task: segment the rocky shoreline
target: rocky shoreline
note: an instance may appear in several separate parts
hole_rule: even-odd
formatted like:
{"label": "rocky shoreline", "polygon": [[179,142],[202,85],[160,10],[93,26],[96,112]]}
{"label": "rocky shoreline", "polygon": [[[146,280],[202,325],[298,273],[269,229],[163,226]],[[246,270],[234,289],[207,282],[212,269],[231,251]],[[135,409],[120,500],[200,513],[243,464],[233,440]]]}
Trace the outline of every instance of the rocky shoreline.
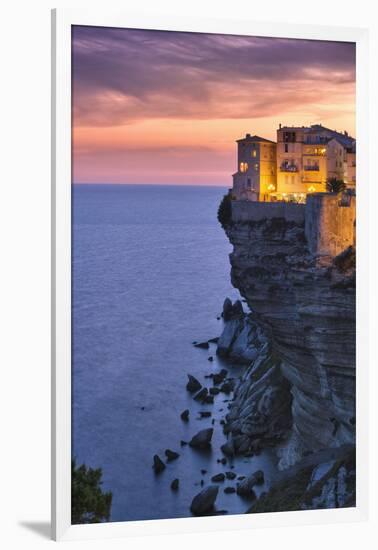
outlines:
{"label": "rocky shoreline", "polygon": [[[219,510],[216,504],[220,489],[227,495],[234,495],[245,499],[245,513],[270,511],[347,506],[353,506],[355,501],[355,478],[354,447],[349,445],[335,456],[327,453],[320,454],[311,460],[311,453],[306,453],[297,461],[297,465],[283,472],[276,482],[257,496],[254,489],[264,483],[264,471],[252,469],[250,475],[239,475],[235,470],[235,458],[257,456],[268,447],[279,456],[292,437],[293,421],[292,407],[293,403],[292,385],[282,372],[282,360],[275,351],[268,328],[261,324],[255,313],[244,311],[240,300],[233,304],[227,298],[222,309],[223,330],[220,336],[207,341],[193,342],[194,347],[209,351],[210,344],[216,344],[216,354],[230,364],[229,369],[224,368],[205,374],[203,383],[188,372],[185,389],[197,403],[213,406],[215,396],[224,396],[224,415],[218,420],[224,435],[224,441],[219,449],[222,457],[216,460],[222,471],[215,472],[201,471],[201,491],[194,496],[188,507],[193,515],[214,515],[228,513],[228,510]],[[181,447],[187,447],[193,452],[217,452],[212,443],[215,419],[211,410],[199,411],[200,418],[207,419],[210,425],[193,434],[190,440],[180,442]],[[178,452],[167,449],[165,453],[166,463],[159,455],[154,456],[153,467],[156,475],[160,475],[172,460],[180,459]],[[243,365],[242,375],[237,378],[231,375],[234,363]],[[180,416],[180,420],[185,423],[189,422],[192,414],[191,409],[185,409]],[[175,477],[169,485],[173,492],[180,492],[180,479]],[[206,358],[212,363],[212,355]]]}
{"label": "rocky shoreline", "polygon": [[[227,513],[216,506],[221,483],[228,482],[223,493],[246,499],[246,513],[355,506],[356,485],[355,449],[355,249],[351,245],[336,257],[310,254],[302,223],[276,218],[245,222],[229,222],[224,228],[233,248],[230,258],[232,282],[243,298],[233,303],[226,297],[222,310],[223,329],[219,337],[192,343],[198,349],[209,350],[211,345],[216,344],[216,355],[231,366],[205,375],[205,384],[189,373],[186,388],[196,402],[211,406],[223,395],[224,413],[219,422],[223,431],[222,457],[216,460],[224,471],[211,472],[210,479],[204,477],[206,470],[201,471],[201,490],[188,505],[193,515]],[[234,470],[237,457],[249,458],[258,456],[270,448],[276,457],[277,480],[268,487],[265,483],[264,472],[258,469],[241,476]],[[188,446],[192,452],[216,451],[212,445],[215,422],[211,410],[200,411],[200,417],[209,419],[211,425],[194,434],[190,441],[181,441],[181,446]],[[241,377],[232,376],[232,365],[243,365]],[[181,420],[188,423],[191,414],[189,408],[181,413]],[[264,485],[264,491],[255,492],[259,485]],[[158,471],[163,471],[155,456]],[[214,357],[210,354],[208,361],[213,363]],[[242,301],[248,305],[245,312]],[[173,490],[178,490],[178,480]]]}

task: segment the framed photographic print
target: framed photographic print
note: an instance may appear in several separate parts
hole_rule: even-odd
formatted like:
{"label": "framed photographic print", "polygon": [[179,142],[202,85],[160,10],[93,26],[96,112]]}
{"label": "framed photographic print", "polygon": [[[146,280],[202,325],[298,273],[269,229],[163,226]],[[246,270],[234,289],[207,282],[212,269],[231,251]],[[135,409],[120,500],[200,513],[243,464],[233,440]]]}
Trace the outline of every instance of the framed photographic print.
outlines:
{"label": "framed photographic print", "polygon": [[59,540],[195,530],[222,529],[359,520],[367,515],[367,286],[363,276],[367,272],[368,202],[366,76],[367,32],[361,29],[265,24],[243,21],[172,19],[106,12],[53,11],[53,470],[52,493],[54,538]]}

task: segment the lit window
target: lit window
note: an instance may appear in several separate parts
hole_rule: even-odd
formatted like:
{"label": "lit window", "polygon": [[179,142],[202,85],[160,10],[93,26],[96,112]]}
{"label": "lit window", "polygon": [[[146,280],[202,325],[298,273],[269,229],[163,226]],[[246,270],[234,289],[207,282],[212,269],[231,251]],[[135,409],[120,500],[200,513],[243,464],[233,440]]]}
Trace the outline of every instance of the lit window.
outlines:
{"label": "lit window", "polygon": [[240,171],[244,173],[245,172],[248,170],[248,163],[244,162],[241,162],[240,165]]}
{"label": "lit window", "polygon": [[259,164],[257,162],[254,166],[254,168],[257,172],[259,168]]}
{"label": "lit window", "polygon": [[252,157],[256,157],[257,155],[257,151],[256,150],[252,150]]}

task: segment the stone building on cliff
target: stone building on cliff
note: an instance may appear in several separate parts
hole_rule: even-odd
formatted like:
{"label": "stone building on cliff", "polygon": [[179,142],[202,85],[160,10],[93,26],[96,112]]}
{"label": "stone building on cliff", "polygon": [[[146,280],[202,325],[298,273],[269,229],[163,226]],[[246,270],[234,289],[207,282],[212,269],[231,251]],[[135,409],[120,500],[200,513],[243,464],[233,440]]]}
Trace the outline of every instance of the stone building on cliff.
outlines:
{"label": "stone building on cliff", "polygon": [[237,152],[238,170],[233,176],[233,187],[236,197],[242,199],[256,201],[268,201],[271,193],[276,190],[276,143],[256,135],[246,134],[245,138],[237,140],[238,147]]}
{"label": "stone building on cliff", "polygon": [[282,201],[305,203],[308,193],[326,192],[327,179],[334,178],[344,181],[348,189],[355,189],[356,183],[356,141],[345,132],[341,133],[325,127],[320,124],[315,124],[308,127],[280,126],[277,131],[277,143],[273,142],[261,137],[247,134],[245,138],[237,140],[238,148],[238,170],[233,176],[233,194],[237,200],[263,201],[265,202]]}

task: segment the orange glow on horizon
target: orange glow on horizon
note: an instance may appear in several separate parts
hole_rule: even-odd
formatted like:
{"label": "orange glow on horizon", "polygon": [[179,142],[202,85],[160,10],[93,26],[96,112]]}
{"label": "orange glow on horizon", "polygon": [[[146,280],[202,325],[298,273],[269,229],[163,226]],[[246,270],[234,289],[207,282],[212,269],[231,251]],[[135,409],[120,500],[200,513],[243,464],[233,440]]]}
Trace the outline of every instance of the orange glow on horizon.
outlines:
{"label": "orange glow on horizon", "polygon": [[[232,185],[231,175],[236,169],[236,141],[248,132],[275,141],[278,124],[303,126],[320,123],[327,127],[355,135],[355,91],[353,51],[350,46],[319,42],[310,44],[304,41],[211,36],[169,32],[168,43],[164,32],[78,28],[74,51],[81,63],[75,62],[73,105],[73,181],[85,183],[159,183]],[[143,67],[128,54],[148,32],[149,43],[144,41],[141,56],[145,55]],[[117,48],[124,48],[124,54],[111,55],[115,37]],[[239,61],[245,48],[247,55],[243,67]],[[186,45],[185,56],[181,48],[184,41]],[[170,47],[177,38],[177,49]]]}

